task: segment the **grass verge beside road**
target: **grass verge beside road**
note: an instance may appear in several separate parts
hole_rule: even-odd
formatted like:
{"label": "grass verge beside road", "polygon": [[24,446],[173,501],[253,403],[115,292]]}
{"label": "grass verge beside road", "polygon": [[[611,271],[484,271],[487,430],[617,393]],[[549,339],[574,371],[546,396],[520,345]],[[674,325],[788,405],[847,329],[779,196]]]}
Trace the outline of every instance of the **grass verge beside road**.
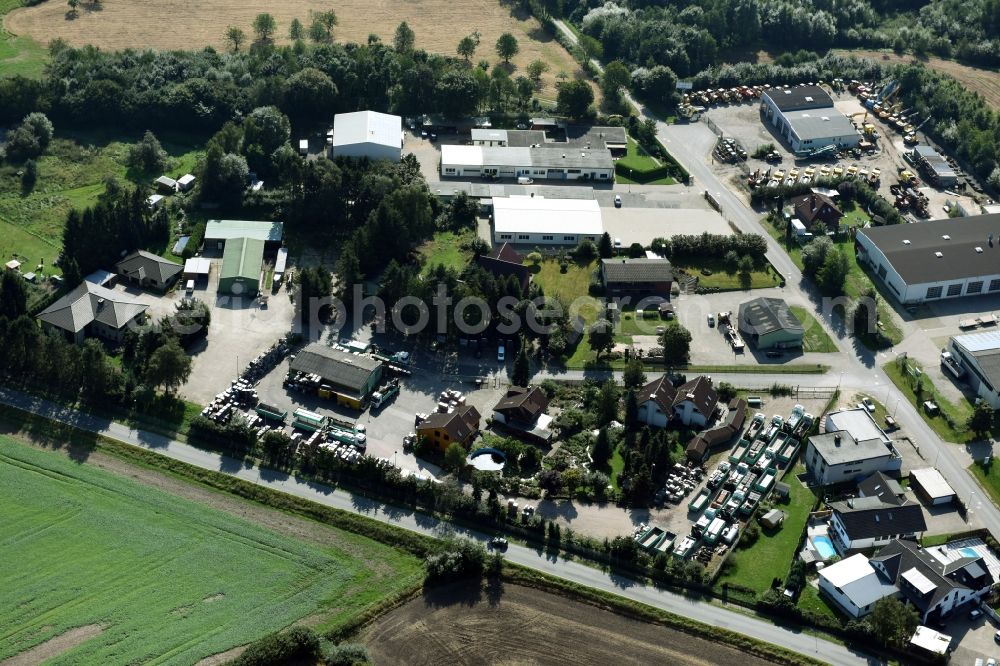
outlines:
{"label": "grass verge beside road", "polygon": [[[966,426],[966,422],[972,412],[972,407],[964,400],[958,404],[952,403],[939,393],[928,376],[922,370],[920,364],[911,359],[905,359],[905,368],[897,361],[892,361],[882,365],[883,369],[896,386],[916,408],[917,412],[938,435],[946,441],[961,443],[968,441],[970,434]],[[932,401],[938,405],[939,411],[937,415],[928,414],[922,405],[927,401]],[[919,384],[922,388],[918,397],[916,388]],[[915,369],[920,371],[919,377],[915,377]]]}
{"label": "grass verge beside road", "polygon": [[803,352],[833,353],[838,351],[836,345],[816,319],[804,307],[796,306],[790,306],[791,311],[802,325],[805,330],[803,341]]}
{"label": "grass verge beside road", "polygon": [[65,655],[73,660],[107,663],[115,661],[143,661],[167,656],[191,663],[248,642],[308,616],[317,621],[317,631],[334,631],[386,597],[418,586],[422,575],[419,559],[358,534],[336,533],[336,545],[322,546],[282,535],[229,514],[91,466],[77,464],[62,454],[38,450],[3,436],[0,440],[0,481],[8,491],[0,500],[0,510],[7,518],[6,533],[19,535],[1,546],[5,595],[16,612],[3,620],[5,635],[0,658],[9,657],[80,625],[101,624],[104,631]]}
{"label": "grass verge beside road", "polygon": [[[749,281],[744,281],[740,274],[736,272],[728,272],[723,260],[698,260],[697,265],[674,264],[674,272],[685,272],[698,278],[698,287],[704,289],[730,291],[777,287],[782,277],[768,264],[765,268],[752,271],[749,275]],[[702,272],[706,270],[711,272],[707,275]]]}

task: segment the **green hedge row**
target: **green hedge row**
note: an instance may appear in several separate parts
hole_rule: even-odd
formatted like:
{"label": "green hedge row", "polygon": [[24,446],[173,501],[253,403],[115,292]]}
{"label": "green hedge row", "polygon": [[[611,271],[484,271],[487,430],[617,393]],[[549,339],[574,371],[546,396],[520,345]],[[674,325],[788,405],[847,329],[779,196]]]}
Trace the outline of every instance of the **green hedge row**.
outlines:
{"label": "green hedge row", "polygon": [[615,163],[615,173],[624,176],[638,183],[646,183],[658,180],[667,177],[676,178],[677,171],[677,167],[669,164],[663,165],[646,170],[641,170]]}

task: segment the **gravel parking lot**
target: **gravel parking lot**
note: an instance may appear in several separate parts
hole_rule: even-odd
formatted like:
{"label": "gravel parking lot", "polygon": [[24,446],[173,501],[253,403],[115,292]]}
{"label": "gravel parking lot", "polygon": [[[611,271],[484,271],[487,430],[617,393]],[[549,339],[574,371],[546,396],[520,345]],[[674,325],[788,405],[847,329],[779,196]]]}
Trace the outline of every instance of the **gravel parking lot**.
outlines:
{"label": "gravel parking lot", "polygon": [[211,307],[211,321],[207,338],[197,347],[192,350],[192,370],[188,381],[180,390],[181,396],[204,406],[217,394],[226,388],[250,360],[269,348],[291,330],[294,311],[286,290],[282,289],[270,295],[266,306],[259,305],[256,300],[236,299],[228,295],[218,295],[218,282],[222,259],[212,259],[212,267],[207,285],[200,284],[193,295]]}
{"label": "gravel parking lot", "polygon": [[[396,466],[411,472],[438,476],[440,469],[403,450],[403,438],[415,429],[414,418],[416,413],[430,413],[434,411],[439,393],[446,389],[455,389],[465,394],[468,404],[475,406],[482,416],[481,426],[485,427],[485,421],[506,388],[492,382],[484,388],[477,388],[474,383],[450,378],[439,371],[415,370],[412,376],[402,380],[400,393],[381,410],[360,412],[338,406],[330,401],[284,388],[282,383],[288,372],[289,361],[286,359],[260,381],[257,390],[261,401],[291,412],[300,407],[325,415],[356,422],[366,427],[367,441],[366,455],[391,460]],[[433,367],[435,360],[430,365],[420,364],[425,368]]]}

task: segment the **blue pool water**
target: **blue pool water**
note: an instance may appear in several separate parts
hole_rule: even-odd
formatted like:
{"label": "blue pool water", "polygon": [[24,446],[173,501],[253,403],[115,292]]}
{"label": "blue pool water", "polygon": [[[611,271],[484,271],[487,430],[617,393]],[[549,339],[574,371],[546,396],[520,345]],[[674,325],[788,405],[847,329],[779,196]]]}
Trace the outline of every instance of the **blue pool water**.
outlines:
{"label": "blue pool water", "polygon": [[832,543],[829,537],[821,535],[812,536],[812,542],[815,549],[825,561],[826,560],[836,556],[836,552]]}
{"label": "blue pool water", "polygon": [[962,548],[959,552],[965,557],[978,557],[978,553],[972,548]]}

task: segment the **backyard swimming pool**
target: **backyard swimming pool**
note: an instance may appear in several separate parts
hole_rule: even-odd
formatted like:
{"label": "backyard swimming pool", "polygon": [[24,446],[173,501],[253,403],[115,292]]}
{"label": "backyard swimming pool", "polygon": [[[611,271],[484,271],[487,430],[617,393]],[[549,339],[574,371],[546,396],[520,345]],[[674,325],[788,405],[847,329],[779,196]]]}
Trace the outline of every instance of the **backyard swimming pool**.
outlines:
{"label": "backyard swimming pool", "polygon": [[837,555],[836,551],[829,537],[824,535],[816,535],[811,537],[811,540],[814,548],[824,560],[829,560]]}

